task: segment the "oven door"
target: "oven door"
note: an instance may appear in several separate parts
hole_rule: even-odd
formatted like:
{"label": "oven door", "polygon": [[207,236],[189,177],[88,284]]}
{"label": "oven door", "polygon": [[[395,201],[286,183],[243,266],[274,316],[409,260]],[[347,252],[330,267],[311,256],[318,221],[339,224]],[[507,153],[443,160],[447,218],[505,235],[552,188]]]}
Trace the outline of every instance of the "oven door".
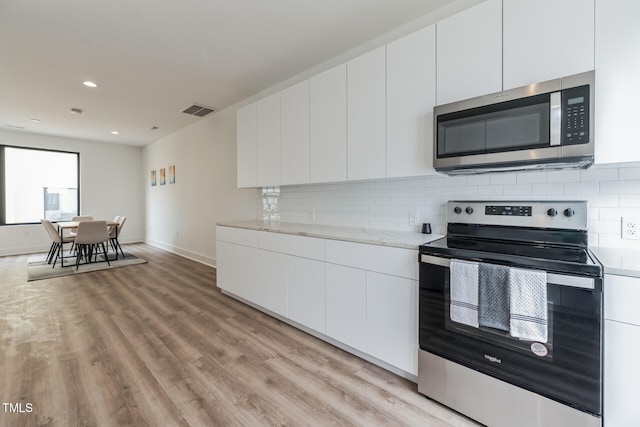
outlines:
{"label": "oven door", "polygon": [[421,254],[419,297],[419,345],[422,350],[585,412],[599,416],[601,412],[601,341],[602,279],[558,274],[547,273],[548,323],[548,341],[543,343],[520,340],[490,328],[474,328],[452,321],[449,314],[450,260],[444,257]]}

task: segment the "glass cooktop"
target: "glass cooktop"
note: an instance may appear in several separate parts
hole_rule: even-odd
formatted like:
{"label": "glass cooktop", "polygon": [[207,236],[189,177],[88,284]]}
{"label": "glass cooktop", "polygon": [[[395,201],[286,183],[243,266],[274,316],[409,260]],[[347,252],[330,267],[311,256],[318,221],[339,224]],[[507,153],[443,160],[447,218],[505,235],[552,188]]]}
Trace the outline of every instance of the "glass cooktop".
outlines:
{"label": "glass cooktop", "polygon": [[472,259],[482,262],[494,262],[507,265],[514,265],[542,269],[549,271],[566,272],[575,274],[601,276],[601,266],[586,247],[558,246],[541,243],[504,241],[498,240],[457,237],[445,237],[420,246],[420,253],[436,255],[447,255],[452,258],[465,259]]}

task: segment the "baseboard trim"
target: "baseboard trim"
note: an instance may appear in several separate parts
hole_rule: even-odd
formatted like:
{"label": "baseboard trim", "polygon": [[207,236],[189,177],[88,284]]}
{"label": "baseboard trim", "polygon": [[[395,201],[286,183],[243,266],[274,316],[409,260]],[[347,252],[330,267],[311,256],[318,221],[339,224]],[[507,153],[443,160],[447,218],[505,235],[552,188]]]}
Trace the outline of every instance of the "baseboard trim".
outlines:
{"label": "baseboard trim", "polygon": [[151,239],[145,239],[144,242],[145,243],[155,247],[175,254],[211,267],[216,268],[216,259],[212,257],[195,252],[169,244]]}

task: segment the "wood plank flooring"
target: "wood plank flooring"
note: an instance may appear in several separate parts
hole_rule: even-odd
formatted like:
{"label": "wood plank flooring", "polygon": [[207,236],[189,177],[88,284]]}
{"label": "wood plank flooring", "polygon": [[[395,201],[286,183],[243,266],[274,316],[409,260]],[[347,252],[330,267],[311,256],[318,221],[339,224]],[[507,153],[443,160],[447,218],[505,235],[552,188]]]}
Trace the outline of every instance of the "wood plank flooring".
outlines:
{"label": "wood plank flooring", "polygon": [[259,426],[264,425],[317,426],[330,425],[369,426],[475,426],[474,422],[418,394],[416,385],[294,328],[222,294],[216,286],[216,270],[144,244],[127,245],[127,250],[147,260],[147,264],[31,282],[26,282],[27,256],[0,257],[0,426]]}

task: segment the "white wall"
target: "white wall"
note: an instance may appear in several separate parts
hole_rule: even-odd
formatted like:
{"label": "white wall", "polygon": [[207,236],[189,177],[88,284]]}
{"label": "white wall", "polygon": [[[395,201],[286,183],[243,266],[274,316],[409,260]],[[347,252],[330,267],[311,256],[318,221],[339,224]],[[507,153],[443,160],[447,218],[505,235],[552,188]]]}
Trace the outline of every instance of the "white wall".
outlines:
{"label": "white wall", "polygon": [[[418,231],[418,226],[409,226],[409,215],[411,211],[419,212],[423,222],[430,222],[434,233],[446,234],[445,203],[449,200],[482,199],[491,200],[587,200],[589,208],[589,239],[591,245],[640,249],[640,240],[621,240],[621,216],[633,216],[640,219],[640,163],[594,166],[586,170],[573,170],[509,173],[450,177],[438,175],[418,178],[335,184],[280,187],[279,207],[281,221],[324,224],[405,231]],[[309,212],[315,209],[315,221],[311,220]]]}
{"label": "white wall", "polygon": [[[257,191],[253,189],[236,189],[236,108],[228,108],[201,120],[190,126],[145,147],[143,151],[143,174],[145,178],[146,242],[153,245],[210,265],[215,265],[215,224],[221,221],[255,219],[257,214]],[[159,168],[168,169],[172,165],[176,165],[176,183],[150,187],[150,171],[155,169],[159,178]]]}
{"label": "white wall", "polygon": [[[81,213],[92,215],[96,218],[111,219],[117,215],[127,216],[127,221],[122,230],[121,241],[125,243],[129,242],[142,241],[144,234],[144,222],[143,185],[140,174],[142,162],[142,149],[137,147],[57,137],[0,129],[0,144],[17,146],[80,152],[80,193]],[[0,226],[0,255],[38,252],[48,250],[51,243],[42,225]]]}

